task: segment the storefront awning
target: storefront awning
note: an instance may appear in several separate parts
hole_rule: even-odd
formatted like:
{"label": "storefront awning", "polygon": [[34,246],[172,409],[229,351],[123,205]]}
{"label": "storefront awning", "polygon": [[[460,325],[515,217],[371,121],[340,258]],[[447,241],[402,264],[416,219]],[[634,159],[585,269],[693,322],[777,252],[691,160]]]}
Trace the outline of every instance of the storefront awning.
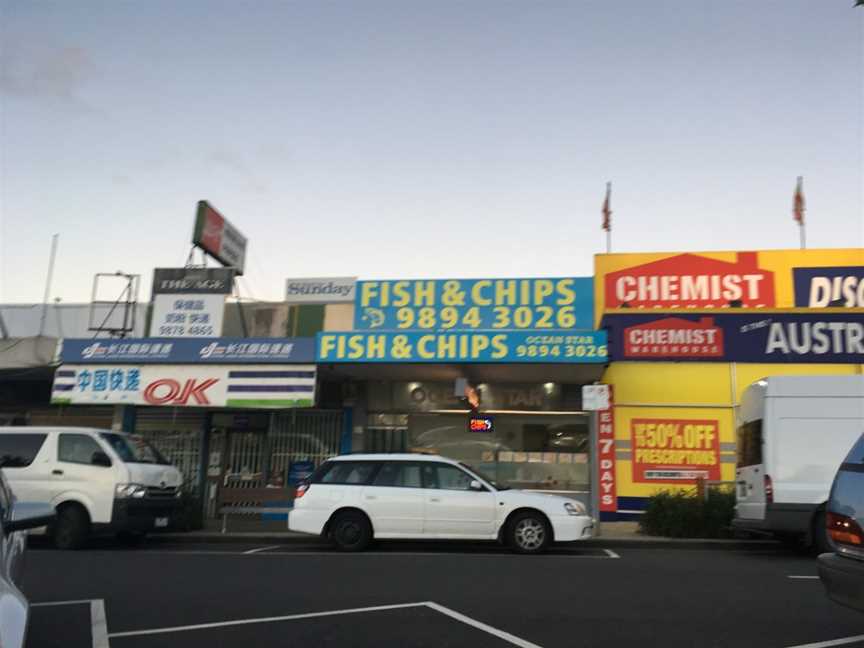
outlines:
{"label": "storefront awning", "polygon": [[340,381],[349,380],[392,380],[443,381],[465,378],[472,382],[501,383],[552,382],[575,384],[586,384],[599,381],[605,368],[604,364],[535,364],[527,363],[495,364],[448,364],[428,363],[424,364],[382,363],[356,364],[318,364],[319,377],[328,380]]}

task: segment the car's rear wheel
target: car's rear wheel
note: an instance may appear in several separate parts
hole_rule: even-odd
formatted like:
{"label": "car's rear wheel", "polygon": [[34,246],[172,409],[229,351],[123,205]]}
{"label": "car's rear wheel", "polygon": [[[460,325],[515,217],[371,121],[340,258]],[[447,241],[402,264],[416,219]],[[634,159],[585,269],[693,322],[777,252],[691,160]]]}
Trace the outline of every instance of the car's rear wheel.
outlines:
{"label": "car's rear wheel", "polygon": [[368,518],[363,513],[352,511],[347,511],[336,515],[330,525],[329,535],[335,547],[341,551],[361,551],[367,548],[371,543],[373,534]]}
{"label": "car's rear wheel", "polygon": [[58,508],[56,519],[51,530],[52,539],[55,547],[62,550],[77,549],[84,545],[89,535],[90,527],[90,520],[85,510],[81,506],[69,504]]}
{"label": "car's rear wheel", "polygon": [[834,551],[830,541],[827,528],[826,511],[821,508],[813,517],[811,533],[812,540],[811,545],[813,551],[819,554]]}
{"label": "car's rear wheel", "polygon": [[514,516],[508,526],[507,541],[513,551],[524,554],[535,554],[542,553],[548,546],[551,541],[552,532],[545,517],[538,512],[526,511]]}

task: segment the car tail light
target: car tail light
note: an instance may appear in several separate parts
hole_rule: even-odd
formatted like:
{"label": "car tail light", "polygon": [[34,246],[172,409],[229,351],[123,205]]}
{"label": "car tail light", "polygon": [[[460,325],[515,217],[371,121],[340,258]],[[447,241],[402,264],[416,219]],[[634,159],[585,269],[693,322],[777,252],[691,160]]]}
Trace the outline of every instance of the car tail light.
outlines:
{"label": "car tail light", "polygon": [[861,546],[864,542],[864,533],[856,520],[847,516],[835,513],[828,512],[826,517],[827,529],[830,536],[834,542],[841,544]]}
{"label": "car tail light", "polygon": [[305,495],[308,491],[310,487],[310,482],[302,482],[296,487],[295,500],[299,499]]}
{"label": "car tail light", "polygon": [[764,477],[764,487],[766,503],[773,503],[774,493],[772,480],[770,476],[766,474]]}

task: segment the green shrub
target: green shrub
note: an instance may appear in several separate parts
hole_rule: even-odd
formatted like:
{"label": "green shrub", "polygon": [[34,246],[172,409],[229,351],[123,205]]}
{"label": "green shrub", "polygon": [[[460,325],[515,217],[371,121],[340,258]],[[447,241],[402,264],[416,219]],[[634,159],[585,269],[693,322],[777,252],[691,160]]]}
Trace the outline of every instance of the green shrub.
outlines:
{"label": "green shrub", "polygon": [[734,513],[735,497],[734,492],[712,489],[704,500],[693,492],[660,492],[650,497],[647,508],[640,520],[640,532],[649,535],[684,538],[723,538],[731,536],[730,525]]}

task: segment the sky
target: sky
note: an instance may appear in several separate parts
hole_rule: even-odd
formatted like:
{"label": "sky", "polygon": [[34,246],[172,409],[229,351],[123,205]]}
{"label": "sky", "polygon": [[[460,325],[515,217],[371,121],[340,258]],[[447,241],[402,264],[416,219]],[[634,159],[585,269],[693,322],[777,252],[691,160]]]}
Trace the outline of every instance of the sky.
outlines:
{"label": "sky", "polygon": [[148,300],[153,267],[180,267],[187,260],[197,200],[207,199],[248,237],[249,245],[241,295],[278,301],[288,277],[355,276],[370,278],[589,276],[606,239],[599,225],[606,181],[612,181],[612,245],[615,252],[795,248],[800,238],[791,213],[795,177],[805,176],[808,248],[864,246],[864,8],[853,9],[853,0],[518,1],[510,0],[216,1],[0,0],[0,303],[42,301],[52,234],[60,234],[50,298],[87,302],[96,272],[141,274],[140,300]]}

